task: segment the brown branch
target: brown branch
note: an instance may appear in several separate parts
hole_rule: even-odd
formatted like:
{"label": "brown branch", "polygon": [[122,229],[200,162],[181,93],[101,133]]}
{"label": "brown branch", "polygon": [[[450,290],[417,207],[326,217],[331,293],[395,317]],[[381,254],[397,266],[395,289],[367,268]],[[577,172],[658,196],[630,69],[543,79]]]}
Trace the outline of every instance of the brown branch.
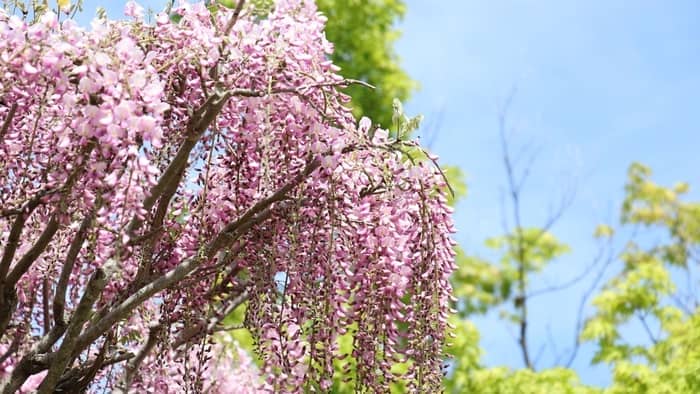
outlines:
{"label": "brown branch", "polygon": [[245,0],[239,0],[231,18],[225,27],[224,32],[225,36],[229,35],[240,15],[242,10],[245,3]]}
{"label": "brown branch", "polygon": [[0,141],[4,139],[4,137],[9,129],[17,109],[18,105],[15,101],[11,106],[7,115],[6,116],[1,129],[0,130]]}
{"label": "brown branch", "polygon": [[103,350],[98,357],[91,365],[83,366],[79,366],[71,369],[62,375],[56,387],[56,392],[84,392],[96,375],[101,369],[133,358],[134,354],[130,352],[118,352],[116,355],[106,356]]}
{"label": "brown branch", "polygon": [[[163,229],[163,222],[167,212],[168,207],[180,184],[172,181],[165,189],[157,205],[155,213],[150,225],[150,230],[146,235],[145,240],[145,244],[142,251],[142,264],[139,265],[134,283],[137,288],[145,281],[150,273],[153,261],[152,254],[157,240]],[[183,166],[182,173],[177,176],[180,180],[184,175],[185,169]]]}
{"label": "brown branch", "polygon": [[[175,156],[143,202],[143,209],[149,211],[155,204],[158,199],[172,187],[172,184],[178,185],[186,169],[191,151],[195,147],[204,131],[206,130],[223,108],[228,100],[231,96],[231,92],[215,92],[197,109],[193,113],[187,126],[186,133],[186,138],[178,150]],[[134,217],[129,224],[127,231],[132,236],[142,224],[142,220]]]}
{"label": "brown branch", "polygon": [[43,322],[44,336],[50,331],[50,306],[49,308],[50,300],[49,302],[50,294],[50,283],[48,278],[48,274],[43,278],[42,289],[42,300],[43,318]]}
{"label": "brown branch", "polygon": [[145,344],[133,358],[131,358],[125,367],[123,378],[121,384],[113,391],[117,394],[122,393],[128,393],[136,372],[143,361],[156,345],[164,327],[163,324],[158,324],[150,328],[148,338]]}
{"label": "brown branch", "polygon": [[5,245],[2,259],[0,261],[0,288],[4,287],[4,282],[15,254],[16,250],[19,245],[19,240],[23,229],[27,219],[31,213],[38,205],[38,200],[35,204],[29,205],[24,211],[15,218]]}
{"label": "brown branch", "polygon": [[9,217],[20,215],[26,212],[34,210],[37,206],[41,204],[43,198],[49,195],[54,194],[63,190],[59,187],[39,191],[35,196],[30,199],[25,201],[20,207],[14,208],[4,209],[0,211],[0,218],[4,218]]}
{"label": "brown branch", "polygon": [[65,298],[70,277],[76,260],[84,242],[87,237],[87,233],[93,222],[97,210],[95,209],[83,219],[80,226],[71,243],[62,268],[59,279],[57,284],[53,302],[53,317],[56,326],[65,326],[64,318],[65,302]]}
{"label": "brown branch", "polygon": [[14,287],[14,283],[9,284],[6,277],[15,254],[18,247],[21,234],[27,219],[35,208],[39,205],[39,198],[29,202],[24,211],[16,217],[11,228],[4,250],[2,260],[0,260],[0,339],[4,335],[17,303],[17,295]]}
{"label": "brown branch", "polygon": [[580,333],[584,323],[583,310],[589,298],[598,286],[604,275],[607,269],[614,259],[614,255],[611,248],[607,258],[601,269],[598,272],[591,285],[584,293],[579,302],[576,326],[574,334],[574,343],[573,348],[566,363],[564,364],[568,369],[575,359],[581,344]]}
{"label": "brown branch", "polygon": [[15,353],[19,348],[20,341],[21,339],[21,335],[15,335],[15,337],[10,345],[2,356],[0,356],[0,364],[4,363],[7,359]]}
{"label": "brown branch", "polygon": [[258,202],[245,213],[242,217],[226,226],[222,231],[222,236],[211,245],[213,252],[220,250],[224,246],[220,243],[228,242],[227,238],[231,237],[242,229],[247,230],[244,225],[248,222],[256,215],[260,213],[272,204],[283,200],[286,196],[286,194],[299,184],[314,171],[320,166],[320,161],[315,159],[310,161],[302,172],[297,175],[294,179],[283,186],[270,196]]}
{"label": "brown branch", "polygon": [[506,114],[512,102],[514,92],[513,90],[507,99],[499,116],[499,134],[502,153],[502,159],[506,172],[510,198],[512,203],[514,224],[515,224],[514,234],[516,238],[515,252],[515,256],[517,264],[517,286],[518,294],[515,299],[515,308],[520,311],[519,326],[519,334],[518,341],[521,351],[525,367],[529,369],[533,369],[533,365],[529,354],[529,348],[527,339],[528,311],[526,288],[526,268],[524,238],[522,231],[520,207],[520,186],[516,180],[506,137]]}
{"label": "brown branch", "polygon": [[[60,346],[52,358],[48,371],[38,390],[38,394],[46,394],[53,393],[55,388],[66,368],[73,360],[72,355],[84,323],[89,319],[92,313],[92,307],[101,294],[111,273],[113,267],[107,267],[103,268],[98,268],[92,276],[86,287],[85,291],[69,323]],[[105,265],[117,265],[109,263]]]}
{"label": "brown branch", "polygon": [[174,341],[172,347],[174,350],[189,342],[194,338],[209,334],[216,330],[226,316],[227,316],[246,301],[247,301],[250,295],[249,290],[245,290],[237,296],[221,311],[220,311],[210,318],[208,323],[203,321],[193,325],[186,327]]}
{"label": "brown branch", "polygon": [[54,212],[51,216],[46,226],[35,243],[15,265],[11,272],[7,275],[5,286],[14,286],[19,280],[29,269],[35,260],[41,255],[48,245],[59,228],[58,212]]}
{"label": "brown branch", "polygon": [[76,166],[74,170],[70,173],[62,189],[62,194],[57,206],[54,210],[44,230],[35,243],[16,264],[3,283],[4,286],[13,287],[19,280],[29,269],[34,262],[43,252],[48,245],[59,228],[59,216],[65,213],[67,209],[67,200],[74,186],[85,167],[85,163],[96,145],[96,141],[90,141],[84,148],[80,156],[83,163]]}
{"label": "brown branch", "polygon": [[596,266],[601,262],[604,255],[605,248],[600,248],[593,260],[584,270],[574,277],[565,282],[561,284],[555,285],[532,291],[533,292],[528,293],[528,298],[532,298],[543,295],[553,292],[561,291],[566,289],[577,284],[591,273]]}
{"label": "brown branch", "polygon": [[[103,269],[99,268],[93,274],[66,330],[64,325],[57,325],[28,351],[23,356],[15,366],[9,379],[4,382],[1,388],[3,394],[14,394],[26,380],[30,376],[48,368],[54,372],[48,384],[55,386],[66,368],[73,359],[66,356],[67,351],[74,346],[75,340],[81,329],[84,322],[91,316],[92,306],[101,293],[107,280],[107,275]],[[68,330],[58,351],[54,353],[46,354],[52,345]],[[45,381],[51,375],[47,374]],[[49,390],[53,390],[52,386]]]}
{"label": "brown branch", "polygon": [[75,352],[81,352],[113,326],[117,322],[126,316],[135,308],[155,294],[179,282],[187,276],[203,262],[213,258],[219,250],[234,242],[253,226],[266,220],[271,214],[270,205],[283,199],[287,193],[299,184],[320,165],[319,160],[312,160],[307,165],[305,169],[290,181],[269,197],[262,200],[249,209],[241,218],[229,224],[211,241],[203,248],[202,252],[188,258],[175,268],[139,289],[125,300],[108,312],[94,324],[89,327],[76,341]]}
{"label": "brown branch", "polygon": [[260,90],[240,88],[231,89],[227,91],[231,96],[248,97],[263,97],[272,94],[292,94],[303,95],[305,91],[316,88],[331,87],[347,87],[351,85],[360,85],[371,89],[375,89],[374,86],[363,81],[354,79],[344,79],[340,81],[333,81],[309,84],[292,88],[274,88],[267,90]]}
{"label": "brown branch", "polygon": [[84,392],[95,377],[97,373],[102,367],[106,359],[107,350],[114,344],[114,331],[111,331],[110,334],[102,344],[98,353],[91,365],[87,365],[86,367],[77,369],[75,368],[69,370],[62,374],[56,386],[56,391],[61,392],[68,388],[74,392]]}

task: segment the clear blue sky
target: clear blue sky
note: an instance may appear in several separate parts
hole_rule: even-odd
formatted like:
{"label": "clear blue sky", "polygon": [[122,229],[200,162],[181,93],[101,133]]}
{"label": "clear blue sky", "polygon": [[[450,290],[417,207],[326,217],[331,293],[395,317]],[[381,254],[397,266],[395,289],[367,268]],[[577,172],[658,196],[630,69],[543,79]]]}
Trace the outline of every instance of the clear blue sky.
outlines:
{"label": "clear blue sky", "polygon": [[[517,148],[530,143],[540,151],[525,191],[524,211],[525,225],[542,225],[551,203],[555,203],[573,179],[577,190],[576,200],[552,232],[571,246],[574,252],[556,262],[547,276],[551,282],[572,277],[587,265],[597,250],[591,235],[596,224],[617,217],[627,166],[636,160],[651,166],[658,181],[667,184],[682,180],[700,189],[700,2],[693,0],[657,1],[595,0],[591,1],[523,0],[440,1],[408,0],[408,12],[401,26],[404,33],[397,46],[405,67],[423,87],[406,106],[409,113],[421,113],[440,122],[432,146],[444,163],[459,165],[468,175],[469,195],[457,208],[458,240],[469,253],[489,256],[483,245],[484,238],[502,233],[500,196],[505,180],[498,142],[497,113],[514,85],[518,88],[509,118],[516,130],[510,142]],[[576,307],[583,287],[579,287],[533,302],[531,334],[534,354],[546,340],[548,324],[559,351],[572,344]],[[478,319],[487,365],[523,365],[510,330],[493,316]],[[607,369],[590,367],[591,347],[585,347],[574,365],[586,383],[604,384],[610,380]],[[549,367],[554,359],[548,347],[537,365]],[[428,141],[435,130],[429,127],[424,138]]]}
{"label": "clear blue sky", "polygon": [[[590,262],[597,250],[591,235],[596,224],[616,218],[628,165],[635,160],[652,166],[656,180],[666,184],[682,180],[700,188],[700,108],[700,2],[693,0],[656,1],[602,0],[583,1],[531,0],[462,0],[442,1],[408,0],[408,13],[400,28],[405,32],[397,46],[405,67],[423,87],[407,105],[407,112],[426,114],[428,129],[423,136],[446,163],[460,166],[468,175],[469,195],[457,208],[458,240],[468,253],[488,256],[482,240],[501,233],[501,192],[505,181],[497,138],[497,112],[514,85],[518,88],[509,118],[516,131],[510,141],[516,148],[529,143],[540,151],[525,191],[524,210],[525,225],[538,226],[545,220],[549,208],[573,181],[578,198],[552,231],[572,247],[573,253],[557,261],[542,281],[556,282],[574,276]],[[575,288],[535,302],[531,309],[533,354],[546,342],[548,325],[559,351],[572,344],[575,313],[582,287]],[[488,365],[522,366],[513,335],[494,315],[476,319]],[[592,348],[584,346],[575,365],[585,383],[604,384],[610,379],[606,368],[588,366]],[[120,17],[124,2],[86,1],[83,22],[90,17],[97,5],[107,6],[111,17]],[[551,366],[553,358],[550,346],[542,355],[537,366]],[[166,1],[152,0],[140,2],[159,10]]]}

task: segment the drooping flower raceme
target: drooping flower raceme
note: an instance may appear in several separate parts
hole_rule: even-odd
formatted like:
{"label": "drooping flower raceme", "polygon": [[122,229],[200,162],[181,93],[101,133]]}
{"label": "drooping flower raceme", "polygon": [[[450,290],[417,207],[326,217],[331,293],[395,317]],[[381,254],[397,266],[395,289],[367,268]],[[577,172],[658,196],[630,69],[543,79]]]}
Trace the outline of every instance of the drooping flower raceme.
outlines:
{"label": "drooping flower raceme", "polygon": [[[308,0],[278,0],[268,18],[260,18],[245,7],[211,10],[202,3],[182,3],[169,15],[157,14],[153,23],[144,22],[142,8],[129,2],[126,21],[97,20],[86,30],[47,11],[32,23],[0,10],[0,356],[4,392],[38,388],[39,392],[67,389],[168,392],[195,391],[245,392],[252,389],[271,392],[329,391],[335,364],[357,359],[352,378],[357,388],[385,392],[392,381],[403,380],[412,391],[427,392],[440,386],[442,353],[450,293],[448,277],[453,268],[450,212],[444,196],[444,180],[432,165],[408,157],[420,148],[412,141],[390,141],[385,130],[372,130],[370,120],[356,121],[344,104],[348,99],[338,90],[356,81],[343,79],[327,58],[333,47],[323,36],[324,18]],[[240,387],[222,375],[222,352],[211,340],[228,314],[247,302],[246,326],[252,333],[263,364],[259,379]],[[353,335],[353,354],[340,354],[338,336]],[[401,375],[393,367],[400,362],[407,366]]]}

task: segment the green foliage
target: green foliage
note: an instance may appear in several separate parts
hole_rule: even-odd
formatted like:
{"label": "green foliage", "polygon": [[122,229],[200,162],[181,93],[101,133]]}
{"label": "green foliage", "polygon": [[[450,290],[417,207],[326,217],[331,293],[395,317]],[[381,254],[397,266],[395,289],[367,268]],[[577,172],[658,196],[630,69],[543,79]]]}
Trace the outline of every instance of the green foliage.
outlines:
{"label": "green foliage", "polygon": [[466,197],[468,190],[467,185],[465,179],[466,175],[464,173],[459,167],[447,165],[443,167],[443,171],[455,195],[448,193],[448,204],[453,207],[459,200]]}
{"label": "green foliage", "polygon": [[657,394],[696,393],[700,392],[700,310],[695,310],[692,315],[682,318],[675,312],[663,320],[663,324],[667,332],[667,337],[654,345],[649,351],[649,363],[636,363],[629,360],[622,360],[615,365],[614,372],[614,385],[605,392],[613,394],[633,393],[648,394]]}
{"label": "green foliage", "polygon": [[218,3],[225,7],[230,9],[234,9],[236,7],[237,3],[237,1],[235,0],[217,0]]}
{"label": "green foliage", "polygon": [[493,263],[479,257],[466,255],[460,248],[456,249],[457,271],[453,274],[452,281],[455,295],[459,300],[457,304],[457,311],[463,318],[475,313],[484,313],[493,307],[508,302],[515,304],[517,296],[514,287],[518,280],[520,261],[523,261],[527,281],[527,274],[541,271],[548,263],[558,258],[570,250],[568,246],[562,243],[551,233],[534,228],[526,228],[504,236],[486,239],[486,246],[500,252],[500,257],[497,263]]}
{"label": "green foliage", "polygon": [[498,266],[478,257],[466,255],[462,249],[457,246],[456,251],[457,270],[452,277],[454,295],[458,298],[457,309],[460,316],[464,318],[476,313],[484,313],[494,306],[501,303],[510,296],[512,278]]}
{"label": "green foliage", "polygon": [[404,102],[417,86],[400,66],[398,57],[393,47],[395,40],[401,35],[395,26],[406,10],[404,2],[399,0],[317,0],[318,7],[328,18],[326,29],[327,38],[335,45],[335,51],[332,56],[334,63],[341,67],[344,76],[365,81],[373,85],[377,89],[371,90],[361,86],[350,86],[346,91],[352,98],[354,112],[357,117],[366,116],[378,123],[385,129],[393,126],[391,113],[387,113],[386,109],[391,108],[394,97]]}
{"label": "green foliage", "polygon": [[404,112],[402,102],[397,98],[392,99],[392,121],[390,130],[394,139],[402,140],[405,139],[418,129],[423,119],[423,115],[418,115],[414,117],[408,117]]}
{"label": "green foliage", "polygon": [[523,228],[505,236],[490,238],[486,240],[486,245],[491,248],[502,251],[502,256],[500,260],[500,264],[507,269],[514,270],[522,260],[525,265],[526,272],[538,272],[542,270],[546,264],[570,251],[569,247],[557,240],[555,236],[551,233],[538,228]]}
{"label": "green foliage", "polygon": [[[594,231],[594,238],[611,239],[628,226],[647,233],[658,241],[654,244],[630,241],[618,257],[618,271],[592,300],[596,312],[587,319],[580,340],[593,342],[597,348],[592,362],[611,364],[613,372],[613,382],[609,387],[602,389],[583,386],[572,369],[556,368],[539,371],[482,367],[479,360],[478,332],[466,319],[455,322],[453,347],[449,351],[453,356],[452,369],[444,382],[448,393],[604,393],[608,394],[637,393],[700,393],[700,311],[695,300],[683,302],[678,296],[674,279],[698,262],[697,250],[700,245],[700,204],[682,200],[690,187],[685,183],[678,183],[671,187],[665,187],[652,182],[650,168],[637,163],[630,166],[620,218],[621,230],[601,224]],[[488,246],[500,252],[500,258],[494,263],[457,251],[458,270],[452,278],[460,319],[475,313],[483,313],[513,298],[513,285],[518,278],[517,263],[522,260],[527,274],[546,269],[547,263],[570,251],[552,235],[534,227],[486,240]],[[624,332],[636,323],[650,334],[647,341],[626,341]]]}
{"label": "green foliage", "polygon": [[462,377],[460,384],[453,384],[451,380],[447,383],[448,393],[511,394],[540,394],[545,393],[568,394],[585,394],[600,393],[598,389],[587,387],[581,384],[574,371],[564,368],[555,368],[537,372],[527,369],[522,369],[514,371],[503,367],[473,370],[466,378]]}
{"label": "green foliage", "polygon": [[477,370],[483,368],[480,364],[480,359],[482,352],[479,346],[479,333],[476,327],[470,322],[453,315],[450,320],[453,327],[451,334],[452,339],[446,349],[446,352],[453,358],[448,362],[449,366],[447,376],[445,380],[445,388],[448,393],[452,392],[457,393],[463,388],[469,386],[471,379],[471,375]]}
{"label": "green foliage", "polygon": [[597,238],[609,238],[613,236],[614,234],[614,229],[610,226],[605,224],[601,224],[596,227],[596,228],[594,232],[594,237]]}
{"label": "green foliage", "polygon": [[257,354],[253,351],[255,343],[253,337],[248,329],[244,328],[244,324],[247,307],[247,303],[245,303],[234,310],[222,321],[222,325],[226,327],[236,327],[233,329],[227,331],[221,335],[227,336],[231,339],[227,342],[230,342],[241,348],[248,350],[250,357],[254,360],[258,367],[262,366],[262,362],[258,359]]}
{"label": "green foliage", "polygon": [[[621,220],[623,224],[640,227],[647,230],[661,230],[661,242],[651,247],[645,248],[635,242],[629,242],[620,259],[623,264],[619,273],[606,284],[605,289],[594,299],[595,315],[589,319],[581,336],[583,340],[596,341],[598,350],[592,362],[605,362],[613,365],[615,383],[608,392],[617,393],[688,393],[700,391],[698,376],[700,369],[700,316],[697,311],[677,300],[671,303],[671,297],[677,291],[670,271],[675,267],[683,271],[698,260],[691,261],[691,252],[699,246],[700,208],[697,203],[684,201],[679,198],[689,190],[688,184],[680,183],[672,187],[663,187],[651,181],[651,169],[635,162],[629,169],[625,200],[622,207]],[[637,320],[648,330],[649,343],[630,343],[622,339],[621,328]],[[658,332],[653,332],[648,328],[652,322],[658,327]]]}

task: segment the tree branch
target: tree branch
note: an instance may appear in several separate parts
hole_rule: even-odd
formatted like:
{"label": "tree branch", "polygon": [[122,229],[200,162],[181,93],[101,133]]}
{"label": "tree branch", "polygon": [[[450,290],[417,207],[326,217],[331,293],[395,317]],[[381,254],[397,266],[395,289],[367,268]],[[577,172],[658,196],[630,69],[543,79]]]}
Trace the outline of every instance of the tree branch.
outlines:
{"label": "tree branch", "polygon": [[157,344],[158,338],[161,334],[163,329],[163,324],[159,324],[151,327],[146,343],[133,358],[132,357],[125,367],[123,378],[119,387],[115,388],[115,394],[128,393],[131,384],[140,365],[147,356]]}
{"label": "tree branch", "polygon": [[526,266],[525,249],[521,223],[520,202],[520,188],[523,186],[516,180],[506,137],[506,115],[514,97],[515,90],[513,90],[507,99],[499,116],[499,133],[502,152],[502,159],[506,172],[510,198],[512,203],[514,224],[515,225],[514,234],[516,238],[516,243],[514,253],[517,264],[517,284],[518,294],[515,300],[515,308],[520,310],[519,329],[518,341],[521,351],[525,367],[529,369],[533,369],[533,365],[529,354],[529,348],[527,339],[528,311],[526,288]]}
{"label": "tree branch", "polygon": [[209,319],[209,323],[205,325],[205,322],[201,322],[184,329],[174,341],[172,347],[175,349],[183,345],[201,334],[208,334],[214,331],[221,322],[227,316],[246,301],[247,301],[250,295],[249,290],[245,290],[237,296],[221,311],[211,318]]}
{"label": "tree branch", "polygon": [[84,242],[87,237],[87,233],[93,222],[96,210],[94,210],[84,218],[74,238],[69,247],[60,275],[56,288],[53,303],[53,317],[56,325],[65,325],[64,318],[65,300],[68,284],[75,262]]}
{"label": "tree branch", "polygon": [[4,137],[9,129],[17,109],[18,105],[15,101],[11,106],[7,115],[6,116],[1,129],[0,130],[0,141],[4,139]]}
{"label": "tree branch", "polygon": [[229,35],[231,31],[238,19],[245,3],[245,0],[239,0],[231,18],[225,27],[224,32],[225,36]]}
{"label": "tree branch", "polygon": [[229,224],[211,241],[204,247],[202,252],[188,258],[174,269],[159,277],[147,285],[142,287],[129,297],[104,315],[101,319],[91,326],[77,339],[75,351],[79,352],[83,350],[121,319],[130,313],[136,307],[155,294],[175,284],[183,279],[198,267],[200,263],[212,258],[227,244],[231,244],[241,237],[245,231],[249,230],[253,226],[267,219],[271,214],[270,205],[283,199],[286,194],[300,183],[320,165],[319,160],[311,160],[304,170],[270,196],[260,201],[252,207],[239,219]]}
{"label": "tree branch", "polygon": [[590,287],[586,290],[579,303],[577,315],[577,320],[574,335],[574,344],[572,352],[571,352],[565,365],[568,369],[575,359],[581,344],[580,333],[583,326],[583,310],[589,298],[602,279],[608,267],[614,259],[612,252],[609,252],[607,259],[594,279]]}
{"label": "tree branch", "polygon": [[[185,171],[191,151],[196,145],[204,132],[214,120],[231,96],[231,92],[216,92],[209,97],[199,108],[194,111],[187,126],[186,137],[173,159],[143,202],[143,209],[149,211],[160,197],[174,184],[179,186],[181,178]],[[133,235],[142,224],[142,220],[134,217],[128,225],[127,233]]]}
{"label": "tree branch", "polygon": [[[14,222],[0,266],[0,339],[4,334],[9,320],[14,311],[14,305],[9,301],[16,297],[16,291],[14,287],[21,277],[26,273],[37,258],[41,255],[52,239],[59,227],[59,216],[67,210],[66,201],[80,175],[84,171],[85,162],[97,144],[92,139],[83,149],[80,156],[83,162],[79,162],[69,175],[61,191],[62,195],[45,228],[35,243],[15,265],[13,269],[7,274],[16,250],[22,230],[31,211],[19,215]],[[40,200],[34,200],[32,210],[38,205]]]}
{"label": "tree branch", "polygon": [[92,312],[92,308],[105,286],[113,268],[108,266],[104,268],[98,268],[92,276],[78,305],[66,329],[66,333],[60,346],[52,359],[46,376],[40,386],[38,392],[40,394],[48,394],[53,392],[60,378],[63,374],[66,368],[73,359],[72,355],[84,323],[89,319]]}

